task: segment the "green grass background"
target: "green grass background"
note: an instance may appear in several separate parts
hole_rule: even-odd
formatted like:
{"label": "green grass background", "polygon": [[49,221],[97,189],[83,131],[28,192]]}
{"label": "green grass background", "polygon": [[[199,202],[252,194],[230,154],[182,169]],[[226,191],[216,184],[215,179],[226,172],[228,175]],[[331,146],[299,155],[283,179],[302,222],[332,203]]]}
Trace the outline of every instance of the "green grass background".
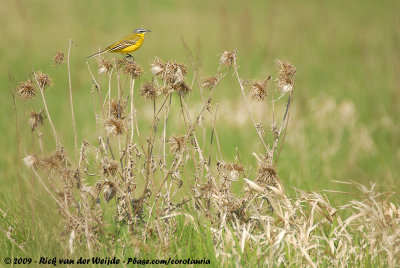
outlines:
{"label": "green grass background", "polygon": [[[42,105],[39,97],[28,103],[17,100],[18,125],[22,141],[18,152],[15,118],[10,90],[9,74],[13,90],[19,81],[25,81],[32,71],[43,70],[53,78],[54,86],[45,92],[56,128],[70,153],[73,149],[66,66],[54,68],[52,58],[57,51],[67,52],[69,39],[74,40],[71,56],[72,81],[79,141],[83,138],[95,139],[90,90],[91,82],[85,61],[86,56],[109,44],[138,27],[144,27],[153,30],[146,37],[143,47],[135,54],[136,61],[144,67],[146,72],[141,81],[150,79],[150,62],[154,57],[188,63],[182,39],[198,57],[201,64],[201,77],[217,73],[219,57],[223,51],[238,48],[240,72],[243,79],[262,79],[269,75],[276,75],[275,59],[289,60],[297,67],[294,107],[287,135],[287,141],[278,164],[279,175],[286,188],[293,194],[292,186],[307,190],[332,189],[350,191],[355,190],[330,182],[334,180],[352,180],[367,184],[371,181],[377,183],[382,190],[397,191],[399,186],[400,142],[400,27],[400,1],[344,1],[227,1],[47,1],[0,0],[0,74],[2,96],[0,100],[1,121],[0,158],[0,208],[8,215],[1,225],[5,231],[10,225],[19,230],[20,242],[25,240],[28,251],[53,255],[64,251],[58,239],[60,227],[56,210],[42,194],[43,190],[20,161],[32,148],[26,113],[32,108],[39,109]],[[255,132],[249,127],[225,121],[223,115],[217,123],[224,159],[233,162],[236,146],[245,164],[254,166],[255,162],[252,152],[263,152]],[[240,105],[241,97],[238,85],[229,73],[214,98],[221,105]],[[350,121],[341,113],[341,104],[351,103],[355,109]],[[7,253],[20,254],[3,236],[1,246],[7,247]],[[329,194],[331,201],[337,205],[347,199],[345,195]],[[269,130],[270,117],[259,116],[265,128]],[[194,93],[190,100],[199,100],[198,93]],[[365,135],[374,145],[367,147]],[[53,149],[54,143],[45,144],[49,150]],[[336,104],[329,110],[329,102]],[[185,235],[190,236],[192,232],[186,231]]]}

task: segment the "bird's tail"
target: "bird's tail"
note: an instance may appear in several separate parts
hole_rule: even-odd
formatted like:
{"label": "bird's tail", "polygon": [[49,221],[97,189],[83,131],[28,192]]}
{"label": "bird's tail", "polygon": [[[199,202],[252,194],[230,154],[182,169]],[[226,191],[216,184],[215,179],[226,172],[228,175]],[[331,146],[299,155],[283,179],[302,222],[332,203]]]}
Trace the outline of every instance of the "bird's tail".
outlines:
{"label": "bird's tail", "polygon": [[104,53],[108,52],[107,48],[106,50],[101,51],[93,54],[87,57],[87,59],[91,58],[92,57],[100,55]]}

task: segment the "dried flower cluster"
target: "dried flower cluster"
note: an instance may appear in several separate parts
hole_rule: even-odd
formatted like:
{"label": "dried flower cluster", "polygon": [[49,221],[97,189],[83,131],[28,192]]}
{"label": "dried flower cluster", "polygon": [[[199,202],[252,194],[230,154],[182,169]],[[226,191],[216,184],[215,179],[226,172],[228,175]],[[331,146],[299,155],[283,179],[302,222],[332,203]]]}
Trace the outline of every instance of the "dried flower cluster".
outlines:
{"label": "dried flower cluster", "polygon": [[35,78],[40,88],[44,88],[52,85],[52,82],[48,74],[46,74],[40,71],[34,73]]}
{"label": "dried flower cluster", "polygon": [[[118,242],[122,248],[138,248],[138,244],[156,243],[162,248],[169,248],[176,237],[182,237],[182,228],[190,227],[201,235],[205,227],[211,235],[211,247],[220,266],[260,266],[264,267],[287,266],[315,267],[324,266],[338,267],[356,265],[397,267],[400,263],[400,207],[389,197],[376,192],[373,185],[370,189],[355,183],[350,183],[361,192],[362,199],[354,200],[339,208],[335,208],[326,197],[319,193],[296,190],[296,195],[288,197],[278,177],[276,166],[282,144],[282,131],[287,126],[285,115],[282,122],[273,120],[272,146],[259,147],[263,154],[253,154],[257,161],[257,169],[243,165],[238,152],[234,162],[226,162],[211,149],[213,144],[198,134],[213,132],[215,139],[219,141],[215,128],[207,129],[207,124],[200,125],[200,121],[205,119],[204,113],[214,109],[211,105],[211,95],[222,76],[206,79],[202,87],[211,89],[200,111],[196,110],[195,114],[183,105],[177,109],[187,121],[182,122],[183,134],[166,139],[171,127],[168,122],[169,110],[175,108],[166,102],[149,123],[151,127],[137,122],[144,117],[137,116],[133,101],[138,93],[147,99],[154,100],[159,92],[169,94],[174,91],[184,94],[192,90],[184,80],[188,70],[184,65],[173,62],[163,62],[156,58],[152,65],[153,81],[142,85],[139,91],[125,88],[122,82],[117,90],[111,86],[106,99],[99,93],[96,110],[105,130],[96,144],[83,140],[76,163],[71,161],[65,150],[59,144],[54,152],[28,155],[23,160],[56,203],[65,225],[63,240],[68,241],[64,246],[71,254],[75,249],[87,247],[90,252],[105,248],[115,248]],[[278,60],[279,72],[278,87],[291,86],[293,91],[295,69],[292,65]],[[224,67],[233,66],[240,88],[245,95],[236,64],[236,51],[223,53],[219,64]],[[267,93],[267,80],[250,83],[251,97],[256,100],[264,100]],[[29,81],[19,84],[18,95],[27,99],[34,95],[34,85]],[[135,63],[124,62],[121,68],[133,78],[139,77],[143,70]],[[36,128],[43,123],[43,112],[31,112],[31,130]],[[119,229],[127,231],[111,233],[105,230],[112,224],[117,224]],[[50,84],[45,78],[37,79],[40,88]],[[256,132],[264,132],[262,124],[253,122]],[[204,146],[210,144],[209,156],[205,154]],[[131,110],[128,115],[126,104],[129,99]],[[12,236],[13,230],[9,229],[6,236]],[[114,217],[104,217],[111,212]],[[286,113],[291,107],[288,101]],[[159,90],[159,81],[164,84]],[[116,79],[121,78],[116,71]]]}
{"label": "dried flower cluster", "polygon": [[293,90],[294,82],[294,77],[296,73],[296,69],[291,63],[284,61],[277,60],[276,63],[278,71],[278,79],[276,80],[278,88],[280,89],[283,94],[285,94],[292,91]]}
{"label": "dried flower cluster", "polygon": [[60,52],[57,52],[55,56],[53,58],[55,66],[59,67],[59,66],[63,65],[65,58],[64,53]]}
{"label": "dried flower cluster", "polygon": [[137,63],[136,62],[132,62],[125,60],[123,62],[123,73],[124,73],[131,76],[133,79],[137,79],[138,78],[142,75],[143,71],[142,67]]}
{"label": "dried flower cluster", "polygon": [[20,82],[17,88],[17,96],[23,100],[29,100],[33,98],[36,94],[37,89],[35,87],[32,81],[30,80],[28,80],[24,82]]}
{"label": "dried flower cluster", "polygon": [[43,121],[46,117],[43,110],[38,111],[40,112],[31,111],[30,113],[30,117],[29,120],[31,127],[31,132],[32,132],[38,127],[42,125],[43,125]]}
{"label": "dried flower cluster", "polygon": [[98,72],[101,74],[104,73],[109,73],[111,72],[113,68],[113,64],[109,61],[102,57],[99,57],[97,60],[97,61],[99,68]]}

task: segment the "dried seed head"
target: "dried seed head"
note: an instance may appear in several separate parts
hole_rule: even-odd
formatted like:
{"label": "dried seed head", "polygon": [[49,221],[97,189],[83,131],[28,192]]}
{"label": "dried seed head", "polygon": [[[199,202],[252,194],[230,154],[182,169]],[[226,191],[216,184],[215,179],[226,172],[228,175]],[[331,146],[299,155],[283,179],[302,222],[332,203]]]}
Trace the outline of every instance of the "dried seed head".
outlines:
{"label": "dried seed head", "polygon": [[104,122],[104,125],[107,136],[116,135],[122,134],[124,131],[124,121],[120,119],[110,118]]}
{"label": "dried seed head", "polygon": [[24,164],[29,168],[33,167],[35,168],[39,165],[40,161],[40,158],[35,154],[31,154],[33,155],[29,155],[24,158],[23,159]]}
{"label": "dried seed head", "polygon": [[109,61],[104,58],[98,58],[97,63],[98,61],[99,69],[98,71],[100,74],[105,73],[109,73],[113,68],[113,64]]}
{"label": "dried seed head", "polygon": [[104,187],[103,194],[104,198],[107,203],[115,196],[116,192],[116,188],[114,184],[114,183],[108,181],[104,183]]}
{"label": "dried seed head", "polygon": [[52,84],[52,82],[49,76],[40,71],[36,72],[34,73],[36,74],[34,74],[40,88],[45,88],[47,86],[51,86]]}
{"label": "dried seed head", "polygon": [[60,66],[64,63],[64,59],[65,59],[64,53],[60,52],[57,52],[53,59],[54,59],[55,66]]}
{"label": "dried seed head", "polygon": [[174,91],[173,88],[172,88],[169,86],[164,86],[160,88],[159,89],[159,93],[164,95],[168,95],[172,93]]}
{"label": "dried seed head", "polygon": [[43,125],[43,121],[46,117],[43,110],[40,110],[37,114],[35,111],[31,111],[30,113],[30,117],[29,121],[31,126],[31,132],[33,132],[38,126]]}
{"label": "dried seed head", "polygon": [[160,59],[156,57],[152,63],[151,64],[151,71],[155,76],[159,75],[163,73],[165,69],[165,63],[163,63]]}
{"label": "dried seed head", "polygon": [[276,63],[278,71],[278,79],[276,80],[278,88],[280,89],[283,94],[285,94],[293,90],[294,82],[294,77],[296,73],[296,69],[291,63],[283,61],[277,60]]}
{"label": "dried seed head", "polygon": [[17,88],[17,96],[23,100],[28,100],[33,98],[36,94],[36,89],[32,81],[30,80],[28,80],[24,82],[19,82],[19,84]]}
{"label": "dried seed head", "polygon": [[276,170],[272,167],[272,166],[262,165],[258,167],[257,174],[257,180],[256,180],[259,185],[268,186],[272,186],[276,187],[278,185],[279,181]]}
{"label": "dried seed head", "polygon": [[205,79],[204,80],[202,86],[207,89],[210,90],[214,88],[218,83],[218,78],[214,76],[210,76],[212,77],[209,77]]}
{"label": "dried seed head", "polygon": [[236,57],[236,50],[234,51],[225,51],[222,55],[219,63],[221,68],[222,67],[230,67],[234,64]]}
{"label": "dried seed head", "polygon": [[135,62],[130,62],[125,60],[124,63],[124,67],[123,71],[124,73],[129,75],[133,77],[132,78],[136,79],[140,77],[142,75],[143,71],[142,67],[138,64]]}
{"label": "dried seed head", "polygon": [[111,116],[115,119],[123,119],[125,118],[124,113],[127,101],[124,99],[119,100],[113,99],[110,103],[110,110]]}
{"label": "dried seed head", "polygon": [[170,149],[173,154],[175,154],[182,153],[185,149],[185,143],[186,141],[185,136],[180,136],[178,137],[171,137],[169,140]]}
{"label": "dried seed head", "polygon": [[154,100],[157,98],[158,94],[157,90],[154,83],[150,82],[147,82],[143,84],[140,89],[140,95],[142,96],[146,99],[150,100]]}
{"label": "dried seed head", "polygon": [[100,170],[101,174],[106,175],[114,175],[117,171],[119,166],[117,161],[107,159],[103,159],[101,162]]}
{"label": "dried seed head", "polygon": [[189,85],[185,82],[181,82],[181,83],[173,85],[173,89],[183,96],[184,96],[192,91],[192,90]]}
{"label": "dried seed head", "polygon": [[257,101],[263,101],[267,95],[267,83],[270,79],[272,77],[268,77],[266,80],[260,81],[255,81],[250,84],[250,91],[251,89],[250,95],[251,99]]}

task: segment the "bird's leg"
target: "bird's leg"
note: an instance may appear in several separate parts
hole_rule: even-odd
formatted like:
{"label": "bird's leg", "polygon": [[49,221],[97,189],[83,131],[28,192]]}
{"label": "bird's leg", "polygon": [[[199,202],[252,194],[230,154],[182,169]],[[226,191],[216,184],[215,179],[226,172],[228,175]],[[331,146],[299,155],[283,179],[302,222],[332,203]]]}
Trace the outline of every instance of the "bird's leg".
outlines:
{"label": "bird's leg", "polygon": [[129,54],[126,54],[125,58],[130,61],[133,62],[135,62],[135,60],[133,56]]}

